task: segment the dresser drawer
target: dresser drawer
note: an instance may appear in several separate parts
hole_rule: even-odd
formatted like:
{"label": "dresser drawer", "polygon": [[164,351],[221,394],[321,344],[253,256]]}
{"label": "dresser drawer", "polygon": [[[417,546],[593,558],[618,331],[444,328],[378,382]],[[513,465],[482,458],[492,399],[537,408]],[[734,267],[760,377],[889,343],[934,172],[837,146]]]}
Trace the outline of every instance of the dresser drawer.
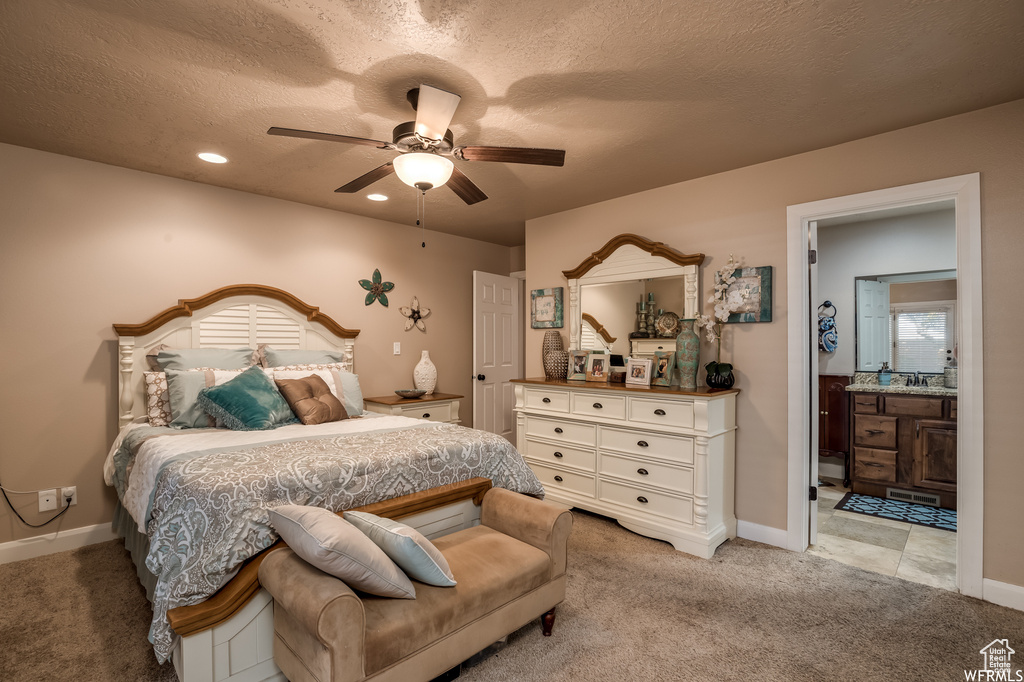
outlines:
{"label": "dresser drawer", "polygon": [[588,450],[567,446],[538,441],[526,438],[526,447],[522,455],[533,460],[542,460],[547,463],[558,466],[565,465],[589,471],[595,471],[596,452],[592,449]]}
{"label": "dresser drawer", "polygon": [[958,412],[957,409],[957,399],[953,399],[949,401],[949,419],[956,420]]}
{"label": "dresser drawer", "polygon": [[694,443],[692,438],[680,436],[673,436],[606,427],[602,427],[600,433],[600,449],[616,450],[620,452],[645,456],[652,456],[681,463],[692,464],[694,454]]}
{"label": "dresser drawer", "polygon": [[626,396],[619,396],[603,394],[573,393],[571,413],[578,415],[598,417],[610,419],[622,420],[626,419]]}
{"label": "dresser drawer", "polygon": [[420,419],[426,419],[431,421],[446,422],[451,420],[451,403],[425,403],[421,406],[419,405],[402,408],[400,415]]}
{"label": "dresser drawer", "polygon": [[877,414],[879,412],[878,405],[879,396],[876,394],[867,394],[855,393],[853,400],[853,409],[855,413]]}
{"label": "dresser drawer", "polygon": [[858,445],[896,449],[897,445],[896,431],[897,427],[897,417],[864,415],[857,414],[854,421],[854,443]]}
{"label": "dresser drawer", "polygon": [[675,338],[649,338],[647,339],[635,339],[631,340],[632,355],[652,355],[657,351],[675,351]]}
{"label": "dresser drawer", "polygon": [[595,477],[530,462],[530,467],[543,485],[547,488],[560,489],[584,495],[592,498],[595,497]]}
{"label": "dresser drawer", "polygon": [[856,447],[854,451],[854,470],[853,477],[858,480],[892,482],[896,482],[896,451]]}
{"label": "dresser drawer", "polygon": [[654,485],[686,494],[693,494],[693,469],[688,467],[683,468],[647,461],[638,460],[608,453],[601,453],[599,471],[602,476],[608,475],[633,481],[637,483]]}
{"label": "dresser drawer", "polygon": [[565,420],[549,419],[526,415],[526,435],[540,437],[552,440],[591,446],[596,445],[596,426],[592,424],[578,423]]}
{"label": "dresser drawer", "polygon": [[904,396],[890,395],[885,397],[884,404],[884,414],[891,415],[905,415],[936,418],[943,418],[943,398]]}
{"label": "dresser drawer", "polygon": [[563,391],[549,390],[534,388],[526,388],[525,391],[524,401],[525,407],[565,413],[569,412],[569,391]]}
{"label": "dresser drawer", "polygon": [[692,402],[685,402],[663,401],[638,398],[630,398],[628,406],[628,417],[631,422],[678,427],[692,428],[694,423],[694,406]]}
{"label": "dresser drawer", "polygon": [[640,511],[669,518],[676,521],[691,524],[693,520],[693,502],[691,498],[673,496],[623,484],[601,480],[599,496],[601,500],[612,502]]}

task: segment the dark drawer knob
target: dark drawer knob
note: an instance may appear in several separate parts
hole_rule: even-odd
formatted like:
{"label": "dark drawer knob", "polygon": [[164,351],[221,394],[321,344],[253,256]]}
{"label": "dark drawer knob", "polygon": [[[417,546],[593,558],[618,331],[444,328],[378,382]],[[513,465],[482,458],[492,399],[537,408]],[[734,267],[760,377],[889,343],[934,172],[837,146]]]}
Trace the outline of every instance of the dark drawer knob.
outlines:
{"label": "dark drawer knob", "polygon": [[601,409],[604,407],[603,406],[601,403],[597,402],[594,403],[593,404],[593,408],[597,409]]}
{"label": "dark drawer knob", "polygon": [[649,445],[646,441],[642,440],[641,440],[637,442],[637,445],[644,448],[649,447]]}
{"label": "dark drawer knob", "polygon": [[870,434],[880,434],[885,433],[885,431],[880,429],[867,429],[867,433]]}
{"label": "dark drawer knob", "polygon": [[430,417],[430,413],[424,413],[422,416],[422,418],[426,419]]}
{"label": "dark drawer knob", "polygon": [[555,433],[559,434],[563,433],[563,429],[560,427],[556,427],[554,430]]}
{"label": "dark drawer knob", "polygon": [[882,468],[883,466],[882,464],[874,462],[864,462],[865,465],[871,467]]}
{"label": "dark drawer knob", "polygon": [[556,475],[553,479],[557,482],[562,482],[563,480],[563,479],[560,475]]}
{"label": "dark drawer knob", "polygon": [[666,412],[662,409],[656,409],[654,412],[655,415],[661,416],[665,416]]}
{"label": "dark drawer knob", "polygon": [[639,474],[645,476],[649,475],[649,473],[646,469],[642,468],[641,468],[637,470],[638,475]]}
{"label": "dark drawer knob", "polygon": [[562,458],[564,457],[563,453],[556,451],[552,454],[557,458]]}
{"label": "dark drawer knob", "polygon": [[647,504],[648,503],[648,499],[646,497],[642,496],[637,496],[637,501],[643,504]]}
{"label": "dark drawer knob", "polygon": [[551,401],[551,399],[547,397],[544,397],[542,400],[543,403],[550,403]]}

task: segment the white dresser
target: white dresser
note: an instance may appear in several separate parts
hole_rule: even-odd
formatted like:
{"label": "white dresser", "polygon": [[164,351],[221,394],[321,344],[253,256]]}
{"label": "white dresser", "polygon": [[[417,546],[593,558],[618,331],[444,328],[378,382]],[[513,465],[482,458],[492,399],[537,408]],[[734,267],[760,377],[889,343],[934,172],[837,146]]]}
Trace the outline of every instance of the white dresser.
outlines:
{"label": "white dresser", "polygon": [[737,534],[734,506],[735,390],[716,392],[684,392],[674,389],[535,379],[516,380],[517,446],[545,487],[548,500],[613,517],[623,526],[640,534],[668,541],[678,550],[710,559],[718,545]]}

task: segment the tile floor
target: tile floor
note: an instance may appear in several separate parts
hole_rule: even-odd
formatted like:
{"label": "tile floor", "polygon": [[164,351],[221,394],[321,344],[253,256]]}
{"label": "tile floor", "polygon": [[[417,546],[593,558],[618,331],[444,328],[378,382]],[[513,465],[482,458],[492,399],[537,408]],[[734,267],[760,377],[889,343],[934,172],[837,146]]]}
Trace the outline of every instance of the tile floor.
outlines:
{"label": "tile floor", "polygon": [[956,592],[956,535],[954,532],[833,509],[848,491],[840,482],[833,479],[822,479],[834,482],[834,486],[818,486],[818,530],[817,543],[809,548],[808,552],[871,571],[897,576],[908,580]]}

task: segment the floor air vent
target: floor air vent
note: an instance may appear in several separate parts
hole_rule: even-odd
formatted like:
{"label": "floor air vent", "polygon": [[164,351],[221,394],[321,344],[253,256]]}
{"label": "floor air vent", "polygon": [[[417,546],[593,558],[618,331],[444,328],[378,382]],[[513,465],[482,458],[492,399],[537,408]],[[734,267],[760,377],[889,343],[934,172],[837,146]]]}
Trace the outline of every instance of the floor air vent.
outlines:
{"label": "floor air vent", "polygon": [[940,497],[936,494],[921,493],[889,488],[886,491],[886,499],[891,499],[937,507],[940,505]]}

